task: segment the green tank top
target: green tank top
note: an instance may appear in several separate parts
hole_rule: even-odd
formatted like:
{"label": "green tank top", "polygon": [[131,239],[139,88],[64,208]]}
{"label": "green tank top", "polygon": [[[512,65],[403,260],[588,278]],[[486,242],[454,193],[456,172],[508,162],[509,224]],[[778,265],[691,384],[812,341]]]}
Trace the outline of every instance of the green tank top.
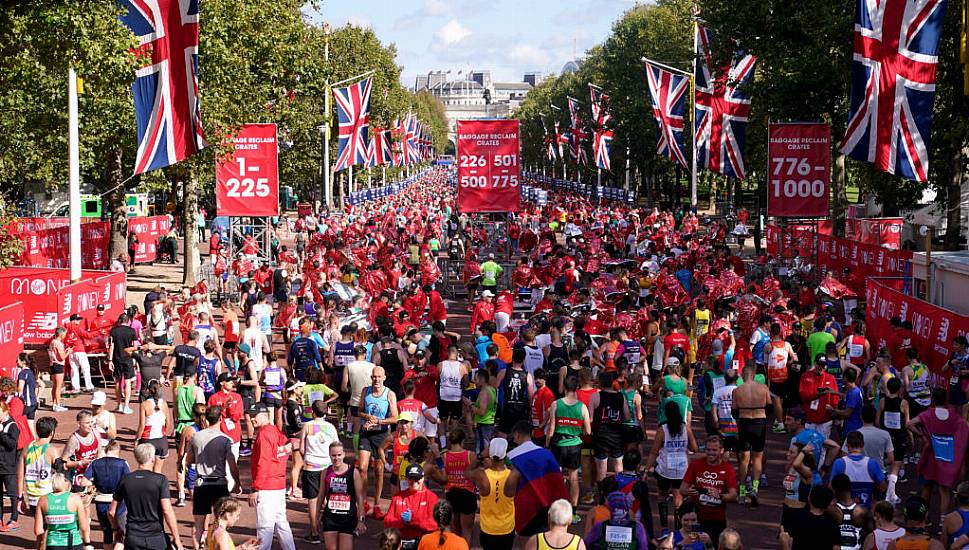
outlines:
{"label": "green tank top", "polygon": [[674,394],[679,394],[686,395],[686,380],[681,377],[677,380],[675,380],[667,374],[663,379],[664,390],[672,392]]}
{"label": "green tank top", "polygon": [[48,504],[45,519],[47,527],[47,547],[70,547],[81,544],[81,536],[78,528],[76,512],[69,511],[68,504],[71,492],[47,494]]}
{"label": "green tank top", "polygon": [[483,415],[474,415],[474,420],[476,424],[489,425],[493,425],[495,421],[496,405],[496,389],[490,386],[486,388],[490,396],[490,401],[487,409]]}
{"label": "green tank top", "polygon": [[195,402],[195,385],[189,386],[183,385],[178,388],[176,396],[176,423],[189,423],[194,421],[192,412]]}
{"label": "green tank top", "polygon": [[564,399],[560,399],[555,402],[555,411],[556,421],[554,429],[554,434],[560,438],[556,444],[561,447],[580,445],[583,428],[582,405],[581,401],[576,401],[576,403],[570,405],[565,403]]}
{"label": "green tank top", "polygon": [[623,422],[624,425],[638,428],[639,424],[636,418],[636,407],[634,399],[638,390],[635,389],[621,390],[625,399],[629,416],[629,418]]}

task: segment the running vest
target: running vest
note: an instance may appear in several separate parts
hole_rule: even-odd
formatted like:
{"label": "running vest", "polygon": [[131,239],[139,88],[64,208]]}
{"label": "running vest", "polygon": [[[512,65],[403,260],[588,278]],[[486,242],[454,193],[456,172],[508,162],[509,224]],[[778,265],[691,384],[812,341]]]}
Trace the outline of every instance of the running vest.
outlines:
{"label": "running vest", "polygon": [[549,354],[547,360],[549,370],[557,374],[560,369],[568,365],[569,361],[569,348],[564,344],[557,346],[551,343],[549,346]]}
{"label": "running vest", "polygon": [[572,535],[572,538],[569,543],[562,547],[555,547],[550,545],[545,539],[546,533],[539,533],[537,540],[537,550],[578,550],[579,544],[582,539],[579,535]]}
{"label": "running vest", "polygon": [[789,375],[787,366],[789,359],[789,352],[787,348],[787,342],[782,341],[772,341],[767,360],[767,372],[769,380],[774,383],[782,383],[787,381]]}
{"label": "running vest", "polygon": [[461,367],[461,362],[451,360],[440,362],[439,369],[439,396],[442,401],[455,402],[459,402],[462,396],[461,385],[462,380]]}
{"label": "running vest", "polygon": [[637,340],[623,340],[622,345],[624,349],[623,355],[627,358],[629,366],[632,367],[639,365],[642,358],[642,348],[640,344]]}
{"label": "running vest", "polygon": [[853,335],[849,337],[846,348],[846,355],[850,363],[859,367],[864,365],[864,350],[866,341],[865,336]]}
{"label": "running vest", "polygon": [[837,508],[841,513],[842,518],[839,527],[841,538],[841,550],[860,550],[863,541],[861,539],[861,528],[854,525],[852,518],[852,513],[858,504],[854,503],[849,506],[846,506],[836,501]]}
{"label": "running vest", "polygon": [[197,378],[199,386],[203,389],[203,393],[207,396],[213,395],[216,391],[215,385],[216,381],[216,366],[218,358],[208,358],[203,355],[200,359],[197,369]]}
{"label": "running vest", "polygon": [[510,412],[523,413],[527,411],[529,404],[529,398],[527,380],[527,374],[524,370],[510,369],[506,369],[504,378],[501,387],[503,398],[503,411],[506,415]]}
{"label": "running vest", "polygon": [[711,315],[709,310],[696,309],[694,313],[695,321],[694,332],[694,336],[698,338],[707,333],[711,322]]}
{"label": "running vest", "polygon": [[923,535],[924,538],[917,540],[900,540],[902,539],[895,540],[895,546],[896,550],[928,550],[930,547],[931,539],[928,537]]}
{"label": "running vest", "polygon": [[926,365],[921,363],[917,363],[912,366],[914,374],[910,382],[908,389],[908,395],[916,404],[926,407],[931,406],[931,389],[929,383],[929,371]]}
{"label": "running vest", "polygon": [[681,432],[675,436],[669,432],[668,425],[664,424],[662,428],[664,435],[664,444],[659,452],[655,468],[657,473],[667,479],[676,480],[682,479],[686,472],[688,464],[687,452],[688,438],[685,425],[681,428]]}
{"label": "running vest", "polygon": [[843,368],[840,358],[830,359],[825,356],[826,372],[835,378],[839,392],[843,392],[844,387]]}
{"label": "running vest", "polygon": [[355,518],[359,515],[356,506],[356,494],[354,482],[354,468],[351,464],[343,474],[336,474],[330,465],[325,474],[324,486],[326,490],[326,498],[323,509],[325,515],[343,518]]}
{"label": "running vest", "polygon": [[623,423],[624,425],[632,427],[639,427],[639,424],[637,420],[636,412],[635,397],[637,393],[637,389],[630,389],[626,390],[622,390],[621,393],[625,401],[628,413],[628,418]]}
{"label": "running vest", "polygon": [[577,400],[576,403],[570,405],[565,403],[564,399],[560,399],[555,402],[555,419],[554,434],[560,438],[556,444],[561,447],[568,446],[573,446],[581,444],[581,436],[583,431],[582,402]]}
{"label": "running vest", "polygon": [[886,396],[882,398],[884,403],[881,421],[882,427],[892,435],[896,437],[901,434],[905,428],[903,425],[901,409],[902,398],[900,396],[892,397]]}
{"label": "running vest", "polygon": [[851,481],[851,487],[852,495],[857,503],[861,505],[865,508],[869,508],[871,504],[875,483],[868,471],[868,466],[871,459],[869,456],[863,456],[859,460],[855,460],[851,454],[842,458],[845,464],[844,472]]}
{"label": "running vest", "polygon": [[146,440],[163,438],[166,430],[167,419],[164,411],[159,408],[155,410],[156,404],[154,399],[150,398],[145,401],[150,404],[153,410],[145,419],[145,425],[140,439]]}
{"label": "running vest", "polygon": [[195,402],[195,392],[196,386],[183,385],[178,387],[176,394],[176,429],[179,434],[182,428],[185,424],[193,422],[193,409]]}
{"label": "running vest", "polygon": [[751,350],[753,359],[754,359],[755,363],[765,363],[765,354],[764,352],[767,345],[770,340],[770,336],[767,332],[760,328],[755,331],[760,334],[760,338]]}
{"label": "running vest", "polygon": [[[77,438],[78,446],[73,456],[73,461],[86,461],[89,463],[96,459],[100,448],[100,439],[94,431],[90,435],[90,443],[85,443],[76,432],[71,435],[72,438]],[[79,487],[81,480],[84,476],[85,466],[79,466],[74,469],[74,474],[71,478],[74,485]]]}
{"label": "running vest", "polygon": [[69,510],[69,499],[72,492],[64,492],[57,494],[49,493],[47,511],[45,517],[45,522],[47,527],[46,542],[47,547],[56,547],[73,548],[81,545],[82,541],[77,521],[77,513]]}
{"label": "running vest", "polygon": [[337,440],[335,431],[329,423],[321,419],[317,419],[303,425],[306,430],[308,426],[308,432],[305,436],[305,448],[303,449],[305,465],[304,468],[307,471],[322,471],[331,465],[331,460],[329,454],[329,448],[331,443]]}
{"label": "running vest", "polygon": [[544,366],[545,360],[544,352],[540,348],[533,346],[525,345],[524,348],[526,355],[523,366],[526,372],[531,373]]}
{"label": "running vest", "polygon": [[[391,390],[385,387],[384,390],[380,396],[374,395],[373,386],[366,388],[363,406],[366,414],[374,416],[378,419],[383,419],[387,418],[389,411],[389,400],[388,395]],[[389,428],[385,425],[381,425],[371,431],[375,432],[385,432]]]}
{"label": "running vest", "polygon": [[603,348],[603,353],[604,369],[607,371],[616,371],[615,360],[621,345],[621,342],[609,341]]}
{"label": "running vest", "polygon": [[347,343],[337,341],[334,346],[334,368],[339,369],[343,368],[355,359],[355,354],[354,349],[356,344],[352,341]]}
{"label": "running vest", "polygon": [[36,506],[38,499],[52,492],[52,483],[53,467],[48,461],[46,455],[50,443],[38,444],[31,442],[27,447],[25,453],[25,478],[27,502],[32,506]]}
{"label": "running vest", "polygon": [[488,480],[490,492],[487,496],[482,496],[480,502],[480,526],[481,532],[491,535],[505,535],[514,531],[515,524],[515,512],[514,497],[507,497],[504,490],[506,481],[510,474],[510,470],[495,471],[490,468],[484,470]]}
{"label": "running vest", "polygon": [[272,392],[274,397],[278,399],[281,398],[281,391],[283,390],[285,383],[285,375],[282,368],[277,365],[275,367],[267,366],[263,371],[263,380],[267,392]]}
{"label": "running vest", "polygon": [[633,522],[623,522],[614,526],[612,521],[607,521],[602,523],[599,544],[600,550],[637,550],[637,541],[634,528],[636,524]]}
{"label": "running vest", "polygon": [[470,465],[471,455],[471,451],[460,451],[458,452],[446,451],[443,456],[444,468],[447,478],[447,482],[445,486],[445,490],[454,488],[463,489],[471,492],[475,492],[475,486],[465,477],[465,469]]}
{"label": "running vest", "polygon": [[594,430],[604,429],[617,429],[622,423],[622,410],[626,405],[624,396],[621,393],[612,391],[599,391],[599,403],[594,412]]}

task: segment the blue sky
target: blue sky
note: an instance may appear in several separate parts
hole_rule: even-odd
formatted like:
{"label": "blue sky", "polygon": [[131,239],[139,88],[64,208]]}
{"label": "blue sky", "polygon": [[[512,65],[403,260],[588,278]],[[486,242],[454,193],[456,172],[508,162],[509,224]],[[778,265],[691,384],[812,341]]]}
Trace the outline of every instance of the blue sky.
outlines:
{"label": "blue sky", "polygon": [[584,51],[607,37],[615,20],[636,3],[632,0],[400,0],[324,0],[320,14],[311,14],[313,21],[328,21],[335,27],[349,23],[372,27],[383,43],[396,43],[398,50],[398,64],[403,66],[402,84],[412,88],[415,76],[433,70],[451,70],[451,79],[457,78],[457,70],[491,70],[493,81],[521,81],[524,72],[558,73],[566,61],[572,58],[573,42],[577,56],[582,57]]}

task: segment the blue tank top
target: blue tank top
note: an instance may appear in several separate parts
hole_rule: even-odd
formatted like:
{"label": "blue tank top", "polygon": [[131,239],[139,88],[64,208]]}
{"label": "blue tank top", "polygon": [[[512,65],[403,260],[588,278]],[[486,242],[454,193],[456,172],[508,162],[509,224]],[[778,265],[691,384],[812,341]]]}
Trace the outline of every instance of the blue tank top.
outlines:
{"label": "blue tank top", "polygon": [[337,341],[334,346],[334,367],[340,370],[354,360],[355,356],[354,349],[356,344],[353,342],[345,343]]}
{"label": "blue tank top", "polygon": [[216,366],[218,358],[209,359],[204,356],[200,358],[197,370],[198,384],[202,389],[204,394],[208,396],[215,393],[216,373]]}
{"label": "blue tank top", "polygon": [[[379,419],[386,419],[389,413],[389,402],[388,395],[390,390],[385,387],[382,395],[378,396],[374,395],[372,387],[367,387],[364,399],[364,409],[366,414],[374,416]],[[385,432],[387,427],[385,425],[374,431]]]}
{"label": "blue tank top", "polygon": [[285,375],[282,368],[277,365],[276,367],[268,367],[263,370],[263,379],[265,383],[267,391],[272,392],[280,392],[283,388],[285,384]]}
{"label": "blue tank top", "polygon": [[956,531],[949,534],[948,541],[949,545],[951,545],[953,541],[959,537],[964,534],[969,534],[969,511],[960,510],[956,510],[961,517],[962,523],[961,527]]}
{"label": "blue tank top", "polygon": [[834,359],[829,359],[825,358],[826,366],[826,372],[835,378],[839,392],[843,392],[844,388],[843,371],[842,363],[840,358]]}

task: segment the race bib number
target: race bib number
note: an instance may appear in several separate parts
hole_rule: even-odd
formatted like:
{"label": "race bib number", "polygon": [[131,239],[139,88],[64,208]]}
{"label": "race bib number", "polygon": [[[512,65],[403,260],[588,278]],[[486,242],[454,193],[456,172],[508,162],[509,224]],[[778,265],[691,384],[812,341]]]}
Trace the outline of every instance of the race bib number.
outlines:
{"label": "race bib number", "polygon": [[327,504],[327,509],[338,512],[346,512],[350,511],[351,499],[350,495],[335,494],[329,496]]}
{"label": "race bib number", "polygon": [[264,381],[267,386],[279,386],[281,383],[281,373],[277,370],[273,371],[266,370],[264,373]]}
{"label": "race bib number", "polygon": [[815,411],[818,410],[820,404],[820,400],[816,399],[812,401],[811,400],[810,406],[809,404],[810,409]]}
{"label": "race bib number", "polygon": [[699,495],[699,503],[709,506],[718,506],[722,504],[722,500],[719,494],[711,494],[708,493]]}
{"label": "race bib number", "polygon": [[310,404],[314,403],[317,401],[324,401],[324,391],[312,391],[309,395],[309,400]]}
{"label": "race bib number", "polygon": [[667,456],[667,462],[668,466],[673,474],[673,478],[676,479],[681,478],[684,473],[685,473],[688,466],[686,456]]}
{"label": "race bib number", "polygon": [[605,528],[605,539],[607,543],[622,544],[628,544],[632,543],[633,537],[632,529],[630,527],[620,526],[607,526]]}
{"label": "race bib number", "polygon": [[234,421],[233,420],[229,418],[225,418],[224,421],[226,429],[230,431],[234,429],[235,425]]}
{"label": "race bib number", "polygon": [[884,427],[887,429],[893,429],[897,430],[902,428],[901,421],[901,412],[894,412],[884,411]]}
{"label": "race bib number", "polygon": [[714,377],[713,379],[713,383],[714,391],[718,390],[724,387],[725,385],[725,379],[720,377]]}

